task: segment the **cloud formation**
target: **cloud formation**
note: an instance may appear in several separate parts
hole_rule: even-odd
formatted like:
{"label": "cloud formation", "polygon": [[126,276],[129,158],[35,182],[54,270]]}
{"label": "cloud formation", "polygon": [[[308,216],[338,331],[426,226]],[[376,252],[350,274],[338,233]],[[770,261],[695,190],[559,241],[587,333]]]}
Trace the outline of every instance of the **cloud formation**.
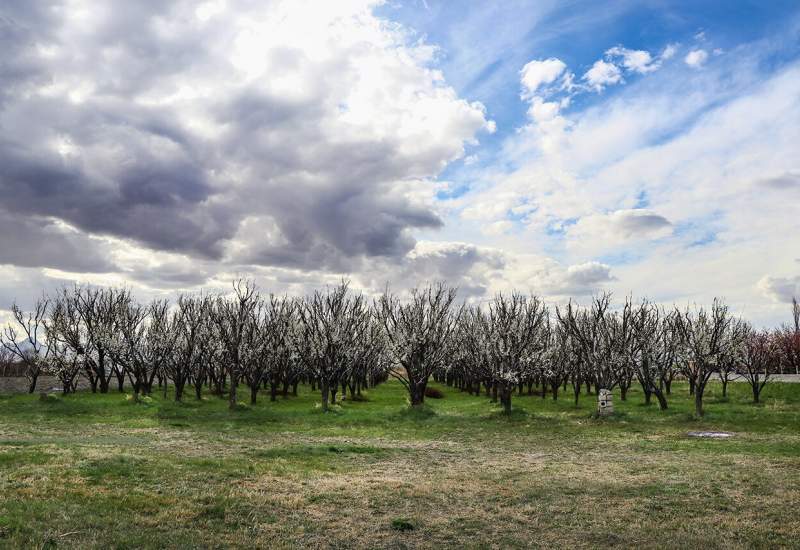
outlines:
{"label": "cloud formation", "polygon": [[684,61],[688,66],[695,68],[699,68],[705,63],[708,58],[708,54],[705,50],[701,49],[696,49],[691,51],[685,56]]}
{"label": "cloud formation", "polygon": [[767,297],[777,302],[784,303],[791,303],[793,298],[800,299],[800,275],[790,277],[783,277],[765,276],[757,282],[757,288]]}
{"label": "cloud formation", "polygon": [[[240,263],[347,271],[350,264],[364,257],[402,257],[415,246],[411,230],[442,226],[430,198],[435,191],[430,181],[489,125],[482,105],[461,100],[430,65],[433,49],[371,15],[374,2],[344,2],[325,7],[298,2],[257,5],[247,2],[195,4],[172,0],[156,10],[141,4],[58,3],[42,11],[22,1],[4,7],[0,39],[12,54],[12,65],[3,65],[0,125],[17,130],[0,138],[0,191],[5,198],[0,214],[61,220],[84,234],[116,237],[147,249]],[[71,268],[90,269],[88,260]]]}
{"label": "cloud formation", "polygon": [[596,91],[600,92],[607,86],[619,83],[622,79],[622,73],[618,66],[613,63],[602,60],[597,60],[593,65],[583,76],[583,80]]}

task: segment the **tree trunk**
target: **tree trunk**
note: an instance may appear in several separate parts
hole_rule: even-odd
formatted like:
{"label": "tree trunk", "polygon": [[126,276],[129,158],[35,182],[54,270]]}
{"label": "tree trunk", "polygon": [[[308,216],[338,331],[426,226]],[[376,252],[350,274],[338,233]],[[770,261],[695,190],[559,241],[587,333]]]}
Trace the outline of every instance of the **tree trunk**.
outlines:
{"label": "tree trunk", "polygon": [[649,405],[651,404],[651,400],[652,392],[649,388],[645,388],[644,390],[645,398],[645,405]]}
{"label": "tree trunk", "polygon": [[655,395],[659,403],[660,410],[667,410],[668,406],[667,401],[663,393],[660,389],[655,389],[652,393]]}
{"label": "tree trunk", "polygon": [[504,410],[504,414],[510,414],[512,410],[511,403],[511,399],[513,391],[510,387],[503,389],[501,399]]}
{"label": "tree trunk", "polygon": [[39,374],[37,371],[36,373],[30,374],[29,377],[29,382],[28,393],[31,394],[35,392],[36,387]]}
{"label": "tree trunk", "polygon": [[321,379],[320,384],[322,399],[322,408],[323,412],[328,412],[329,408],[328,404],[329,396],[329,391],[327,381]]}
{"label": "tree trunk", "polygon": [[179,403],[182,399],[184,385],[184,381],[178,377],[177,377],[175,381],[175,401]]}
{"label": "tree trunk", "polygon": [[105,361],[103,352],[99,352],[98,356],[97,373],[98,378],[100,383],[100,393],[108,393],[110,377],[106,377]]}
{"label": "tree trunk", "polygon": [[231,379],[229,395],[229,410],[235,410],[237,405],[237,395],[238,377],[231,373]]}
{"label": "tree trunk", "polygon": [[424,390],[420,391],[419,385],[412,383],[410,395],[411,401],[411,406],[414,407],[423,405],[424,401]]}
{"label": "tree trunk", "polygon": [[703,404],[703,389],[699,384],[695,386],[695,408],[696,416],[701,417],[704,415]]}
{"label": "tree trunk", "polygon": [[257,396],[259,388],[259,384],[253,384],[250,388],[251,392],[250,393],[250,403],[251,405],[255,405],[257,401]]}
{"label": "tree trunk", "polygon": [[725,398],[727,397],[727,388],[728,382],[727,378],[723,378],[722,381],[722,397]]}

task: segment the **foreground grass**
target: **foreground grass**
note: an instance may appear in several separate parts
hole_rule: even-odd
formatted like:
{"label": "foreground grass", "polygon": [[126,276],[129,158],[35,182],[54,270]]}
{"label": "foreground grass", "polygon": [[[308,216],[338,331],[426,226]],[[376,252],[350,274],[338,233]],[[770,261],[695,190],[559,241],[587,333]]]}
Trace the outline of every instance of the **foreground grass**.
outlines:
{"label": "foreground grass", "polygon": [[[213,397],[179,404],[157,397],[136,405],[120,394],[96,395],[86,393],[40,401],[37,396],[0,396],[0,547],[137,548],[188,547],[495,547],[577,547],[620,546],[712,548],[798,546],[800,529],[800,384],[768,385],[763,405],[750,404],[747,385],[731,384],[729,400],[720,399],[718,386],[709,387],[706,419],[695,421],[685,385],[674,388],[669,412],[643,406],[640,392],[631,392],[626,403],[616,398],[617,416],[602,420],[590,419],[595,397],[583,396],[577,409],[566,394],[558,400],[515,395],[514,414],[507,418],[487,400],[442,387],[446,396],[417,411],[408,410],[402,387],[393,381],[369,392],[369,402],[347,402],[325,415],[315,405],[318,395],[303,387],[299,397],[227,411],[225,401]],[[702,440],[686,437],[689,430],[732,430],[737,436],[727,440]]]}

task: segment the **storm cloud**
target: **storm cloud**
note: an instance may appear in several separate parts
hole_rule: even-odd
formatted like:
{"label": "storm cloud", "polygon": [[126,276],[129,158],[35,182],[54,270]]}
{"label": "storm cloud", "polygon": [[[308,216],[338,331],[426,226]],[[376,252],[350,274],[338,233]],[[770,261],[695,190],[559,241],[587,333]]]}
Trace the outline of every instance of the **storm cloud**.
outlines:
{"label": "storm cloud", "polygon": [[[416,246],[413,230],[438,228],[443,224],[433,205],[434,177],[488,126],[482,105],[461,100],[429,65],[432,49],[371,15],[372,2],[337,3],[336,10],[316,4],[231,2],[221,11],[214,2],[64,2],[33,6],[26,2],[5,2],[0,15],[0,43],[6,52],[0,65],[0,194],[0,220],[8,220],[9,212],[28,221],[4,224],[6,239],[21,249],[35,219],[62,221],[85,237],[108,236],[146,249],[236,265],[254,265],[348,272],[365,258],[402,258]],[[108,270],[109,264],[88,257],[79,262],[46,261],[48,246],[24,260],[9,247],[1,260],[18,265],[57,263],[71,270]]]}

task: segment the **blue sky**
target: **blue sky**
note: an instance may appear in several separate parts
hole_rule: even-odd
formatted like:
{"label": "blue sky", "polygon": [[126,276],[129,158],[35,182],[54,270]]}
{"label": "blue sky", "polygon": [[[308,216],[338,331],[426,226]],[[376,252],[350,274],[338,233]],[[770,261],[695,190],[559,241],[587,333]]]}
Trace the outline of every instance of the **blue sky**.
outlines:
{"label": "blue sky", "polygon": [[[376,10],[379,15],[407,26],[418,37],[440,48],[437,66],[442,70],[448,83],[464,97],[480,101],[486,106],[489,117],[497,122],[498,130],[495,135],[481,139],[481,150],[485,155],[525,122],[526,105],[519,101],[519,70],[531,59],[557,57],[578,73],[589,69],[603,51],[615,45],[622,45],[631,49],[658,52],[671,43],[725,51],[749,43],[787,35],[766,63],[782,64],[797,59],[800,47],[796,39],[791,41],[792,29],[797,27],[800,8],[793,0],[759,1],[623,1],[600,2],[586,1],[542,2],[518,1],[503,2],[415,0],[407,2],[388,1]],[[612,89],[603,95],[587,93],[572,105],[575,110],[604,100],[618,90]]]}
{"label": "blue sky", "polygon": [[235,0],[128,2],[93,0],[7,0],[0,5],[0,136],[0,230],[6,237],[0,250],[0,323],[13,299],[28,304],[42,291],[73,282],[128,285],[143,296],[172,296],[177,291],[226,288],[235,275],[252,276],[266,291],[299,294],[346,277],[369,294],[443,278],[458,286],[463,299],[482,301],[497,291],[525,290],[557,303],[605,291],[651,298],[665,304],[709,303],[716,295],[759,325],[788,320],[788,302],[800,289],[800,5],[795,1],[579,1],[295,0],[291,2]]}
{"label": "blue sky", "polygon": [[[559,114],[576,126],[588,118],[598,121],[600,137],[603,125],[614,125],[614,118],[599,114],[610,107],[624,112],[626,103],[640,106],[649,100],[678,107],[672,112],[657,113],[649,128],[616,153],[599,154],[596,163],[583,161],[579,178],[588,183],[600,172],[645,149],[675,144],[731,105],[756,93],[760,85],[796,64],[800,51],[798,28],[800,12],[797,2],[511,2],[499,3],[431,2],[388,2],[377,12],[414,30],[416,36],[439,47],[437,63],[448,83],[467,99],[481,101],[498,130],[467,151],[478,159],[468,165],[453,162],[439,177],[452,183],[440,198],[469,196],[469,189],[485,187],[490,201],[498,194],[498,181],[537,165],[535,146],[509,155],[509,149],[519,147],[519,133],[534,126],[527,113],[529,103],[521,99],[520,70],[531,60],[559,59],[578,79],[613,46],[648,52],[654,58],[671,46],[676,52],[656,70],[641,73],[623,70],[620,82],[595,90],[574,93]],[[623,239],[614,246],[593,253],[585,247],[571,246],[564,227],[574,226],[580,216],[553,217],[539,235],[526,230],[526,217],[511,211],[494,219],[509,225],[505,237],[488,236],[454,218],[452,237],[469,235],[470,241],[492,246],[502,240],[504,249],[539,253],[562,263],[596,262],[610,267],[609,274],[624,268],[648,272],[652,250],[660,247],[681,254],[709,248],[709,256],[717,254],[746,257],[744,237],[737,236],[725,217],[748,217],[733,206],[708,205],[699,212],[680,220],[665,219],[671,230],[652,239]],[[780,276],[765,273],[776,261],[764,258],[765,275],[757,281],[740,281],[741,288],[726,288],[709,280],[683,288],[632,288],[613,283],[620,290],[654,294],[663,300],[706,299],[713,293],[728,294],[743,309],[760,310],[762,319],[780,318],[780,305],[766,308],[756,302],[765,298],[782,303],[797,289],[797,259],[800,246],[788,245],[789,259]],[[646,180],[634,186],[636,199],[622,197],[595,207],[598,215],[608,216],[623,210],[659,216]],[[758,171],[796,174],[797,163],[790,160],[793,145],[783,142],[777,147],[789,149],[785,167],[772,167],[769,159],[753,159]],[[523,192],[521,203],[533,205],[527,221],[537,216],[536,200]],[[702,52],[703,62],[691,67],[688,61],[689,52]],[[682,93],[696,100],[678,106],[673,98]],[[590,241],[601,229],[594,228],[580,238]],[[714,249],[729,234],[724,253]],[[729,259],[729,270],[737,271],[736,261]],[[763,292],[751,293],[754,282]],[[710,185],[722,187],[726,185],[723,179]],[[795,187],[789,201],[798,199]],[[790,231],[799,225],[788,220]]]}

